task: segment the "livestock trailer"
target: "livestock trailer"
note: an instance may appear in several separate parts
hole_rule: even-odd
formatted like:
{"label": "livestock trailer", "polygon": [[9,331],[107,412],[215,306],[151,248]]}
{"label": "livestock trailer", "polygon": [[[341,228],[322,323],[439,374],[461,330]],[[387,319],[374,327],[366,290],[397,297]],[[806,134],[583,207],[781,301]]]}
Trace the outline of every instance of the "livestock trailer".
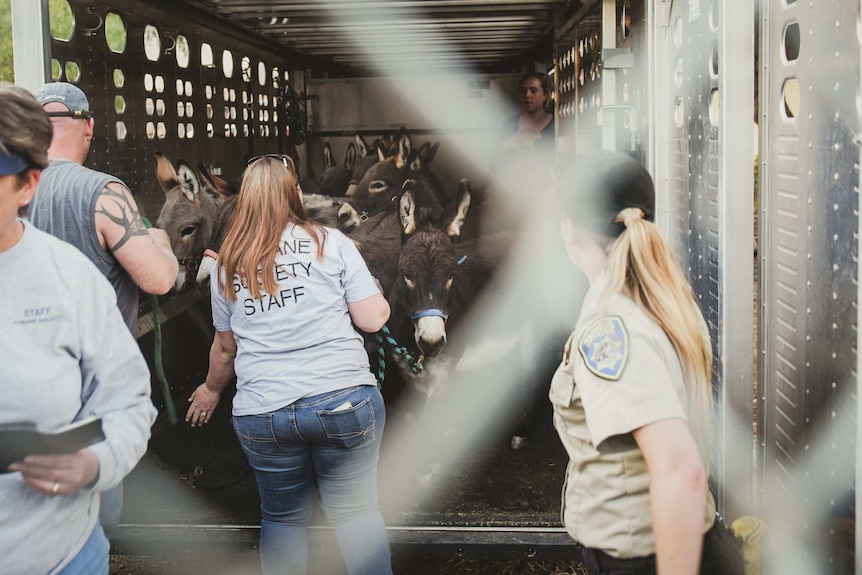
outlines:
{"label": "livestock trailer", "polygon": [[[305,178],[319,178],[324,170],[322,145],[329,143],[339,161],[356,135],[371,138],[405,127],[415,140],[441,142],[433,167],[446,187],[468,177],[479,189],[488,182],[489,145],[504,119],[515,112],[516,79],[526,71],[548,72],[553,81],[556,155],[561,162],[598,147],[628,152],[646,164],[657,184],[658,223],[686,271],[707,321],[714,352],[713,383],[719,416],[713,475],[721,514],[728,523],[747,515],[765,521],[765,573],[835,573],[856,570],[857,477],[860,454],[857,395],[860,81],[860,3],[855,0],[462,0],[324,0],[12,0],[16,82],[33,89],[49,78],[73,81],[89,95],[98,126],[88,164],[121,177],[132,189],[144,214],[155,220],[164,201],[153,170],[156,151],[236,180],[250,155],[275,151],[296,154]],[[526,449],[508,448],[517,404],[543,393],[543,365],[511,358],[543,355],[530,349],[545,326],[513,315],[545,305],[575,323],[578,303],[544,295],[564,284],[557,260],[523,253],[505,266],[502,286],[479,303],[468,331],[474,346],[495,348],[476,364],[453,372],[451,386],[462,400],[442,418],[455,426],[394,426],[381,463],[382,505],[394,545],[411,545],[454,556],[493,554],[532,559],[572,556],[557,513],[566,460],[542,401],[531,418]],[[211,328],[204,296],[192,291],[154,303],[142,297],[137,339],[152,365],[163,363],[170,389],[153,379],[153,399],[161,409],[148,454],[126,482],[126,505],[117,541],[131,549],[182,542],[214,543],[255,541],[259,519],[255,486],[231,432],[226,405],[206,429],[192,429],[168,420],[167,403],[180,405],[204,376]],[[529,200],[542,190],[501,190],[498,198],[520,206],[519,230],[531,230]],[[416,486],[417,454],[434,453],[443,463],[436,483]],[[546,283],[521,282],[526,277],[548,277]]]}

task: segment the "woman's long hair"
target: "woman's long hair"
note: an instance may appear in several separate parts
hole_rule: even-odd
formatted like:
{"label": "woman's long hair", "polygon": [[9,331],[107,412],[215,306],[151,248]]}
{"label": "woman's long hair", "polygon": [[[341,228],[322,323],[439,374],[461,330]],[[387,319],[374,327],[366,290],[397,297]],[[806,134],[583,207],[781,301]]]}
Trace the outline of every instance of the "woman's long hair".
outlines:
{"label": "woman's long hair", "polygon": [[224,270],[224,276],[219,278],[219,288],[228,300],[237,300],[232,281],[235,276],[241,278],[254,298],[260,298],[264,292],[275,295],[278,286],[275,275],[275,261],[282,235],[290,222],[306,230],[316,243],[318,260],[322,258],[327,233],[323,226],[309,220],[302,201],[295,174],[288,169],[283,161],[276,157],[265,157],[252,163],[245,171],[232,218],[219,254],[220,267]]}
{"label": "woman's long hair", "polygon": [[644,219],[644,213],[638,208],[626,208],[617,215],[614,221],[625,225],[625,230],[609,245],[608,280],[605,296],[617,293],[624,293],[633,299],[667,334],[680,359],[687,389],[689,424],[705,464],[708,469],[712,436],[713,401],[711,387],[712,353],[705,323],[690,286],[680,266],[655,225]]}

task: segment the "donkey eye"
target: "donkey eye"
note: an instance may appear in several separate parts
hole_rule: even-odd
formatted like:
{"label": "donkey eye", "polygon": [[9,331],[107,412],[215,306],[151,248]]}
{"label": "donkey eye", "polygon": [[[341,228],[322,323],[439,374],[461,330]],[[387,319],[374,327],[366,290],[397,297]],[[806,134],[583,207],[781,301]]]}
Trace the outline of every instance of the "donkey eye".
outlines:
{"label": "donkey eye", "polygon": [[407,287],[411,289],[415,288],[415,281],[412,279],[406,276],[404,276],[404,280]]}
{"label": "donkey eye", "polygon": [[387,185],[384,181],[377,180],[373,181],[369,184],[369,193],[379,193],[386,189]]}
{"label": "donkey eye", "polygon": [[180,231],[181,238],[185,239],[195,233],[196,229],[196,226],[187,226],[183,228]]}

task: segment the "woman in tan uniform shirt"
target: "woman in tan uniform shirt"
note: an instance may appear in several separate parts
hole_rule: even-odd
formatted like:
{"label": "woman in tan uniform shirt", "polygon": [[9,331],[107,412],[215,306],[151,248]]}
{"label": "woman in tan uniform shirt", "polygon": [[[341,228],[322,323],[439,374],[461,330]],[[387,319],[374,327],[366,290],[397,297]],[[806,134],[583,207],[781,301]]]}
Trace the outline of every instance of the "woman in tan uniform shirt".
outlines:
{"label": "woman in tan uniform shirt", "polygon": [[653,222],[655,197],[652,179],[642,165],[623,153],[603,152],[585,155],[557,177],[562,211],[561,233],[570,261],[588,276],[590,286],[574,331],[565,347],[563,360],[553,378],[550,393],[556,429],[570,457],[563,497],[563,523],[581,548],[585,566],[595,575],[650,574],[742,573],[742,562],[727,530],[716,521],[715,502],[707,487],[713,406],[710,385],[712,358],[706,325],[683,273]]}

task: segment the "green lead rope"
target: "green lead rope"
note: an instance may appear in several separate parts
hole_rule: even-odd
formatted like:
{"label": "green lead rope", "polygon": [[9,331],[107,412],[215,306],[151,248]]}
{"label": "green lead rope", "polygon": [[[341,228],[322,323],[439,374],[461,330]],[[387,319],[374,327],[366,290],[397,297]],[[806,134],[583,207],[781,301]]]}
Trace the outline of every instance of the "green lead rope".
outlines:
{"label": "green lead rope", "polygon": [[375,334],[378,345],[378,357],[377,386],[380,391],[385,378],[386,354],[384,343],[389,345],[397,355],[401,357],[407,363],[414,374],[420,374],[424,369],[424,355],[420,355],[417,359],[412,355],[405,346],[399,345],[394,338],[386,325],[382,329]]}
{"label": "green lead rope", "polygon": [[[176,410],[173,401],[169,384],[165,375],[162,359],[162,337],[159,308],[159,301],[157,295],[151,295],[151,303],[154,325],[154,364],[157,378],[161,384],[167,412],[168,418],[171,425],[176,425],[178,421]],[[143,222],[147,228],[151,228],[152,225],[147,218],[142,217]]]}

